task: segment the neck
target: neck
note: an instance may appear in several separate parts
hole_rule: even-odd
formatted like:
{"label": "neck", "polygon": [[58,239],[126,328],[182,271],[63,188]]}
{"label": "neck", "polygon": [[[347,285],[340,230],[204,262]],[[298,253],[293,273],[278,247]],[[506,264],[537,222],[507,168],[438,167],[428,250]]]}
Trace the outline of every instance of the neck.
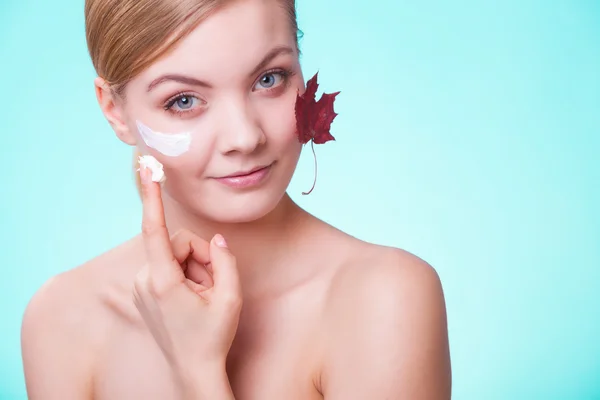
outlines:
{"label": "neck", "polygon": [[168,231],[172,234],[181,229],[187,229],[209,242],[213,236],[218,233],[224,236],[231,251],[236,256],[240,277],[245,283],[249,283],[257,274],[263,277],[275,268],[292,252],[294,243],[298,242],[302,233],[302,226],[310,220],[310,215],[298,206],[286,193],[275,209],[260,219],[249,222],[230,224],[220,223],[191,213],[163,192],[163,200]]}

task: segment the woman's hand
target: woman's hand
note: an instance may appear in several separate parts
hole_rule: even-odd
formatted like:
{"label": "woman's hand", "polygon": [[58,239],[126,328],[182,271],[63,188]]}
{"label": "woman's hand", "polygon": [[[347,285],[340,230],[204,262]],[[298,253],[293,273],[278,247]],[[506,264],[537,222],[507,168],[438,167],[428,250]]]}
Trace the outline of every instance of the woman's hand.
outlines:
{"label": "woman's hand", "polygon": [[[170,238],[166,228],[160,186],[150,180],[151,171],[141,167],[143,214],[142,233],[147,255],[147,263],[136,277],[133,292],[134,302],[147,326],[172,368],[176,377],[184,387],[204,371],[210,374],[221,370],[225,375],[225,361],[237,329],[242,302],[240,283],[235,258],[230,252],[222,236],[216,235],[209,244],[189,231],[182,231]],[[200,282],[191,275],[201,275],[198,271],[198,266],[205,266],[204,274],[214,284],[206,286],[206,281]],[[191,272],[192,264],[197,268]]]}

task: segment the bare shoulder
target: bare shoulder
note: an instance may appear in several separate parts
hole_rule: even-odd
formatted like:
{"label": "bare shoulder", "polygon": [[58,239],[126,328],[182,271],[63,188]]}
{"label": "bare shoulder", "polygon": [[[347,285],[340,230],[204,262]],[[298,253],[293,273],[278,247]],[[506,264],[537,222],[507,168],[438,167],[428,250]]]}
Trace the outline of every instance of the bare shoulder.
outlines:
{"label": "bare shoulder", "polygon": [[317,250],[312,248],[311,254],[317,254],[330,268],[331,285],[329,298],[334,306],[338,298],[355,298],[366,292],[377,291],[370,296],[414,296],[419,295],[434,301],[439,301],[443,295],[440,279],[434,267],[420,257],[403,249],[366,242],[350,235],[320,220],[316,220],[316,228],[310,235],[312,239],[311,245],[319,243]]}
{"label": "bare shoulder", "polygon": [[79,328],[83,325],[92,327],[95,319],[91,311],[105,299],[106,289],[118,282],[126,282],[127,275],[131,274],[136,270],[132,267],[129,272],[127,266],[135,264],[136,252],[132,252],[138,245],[139,239],[136,237],[93,259],[73,269],[57,274],[44,283],[33,295],[26,308],[23,319],[24,330],[31,325],[42,324],[49,327],[64,324]]}
{"label": "bare shoulder", "polygon": [[[354,242],[332,279],[326,302],[326,333],[329,351],[325,359],[322,373],[323,387],[329,398],[385,398],[446,399],[450,396],[451,379],[446,310],[442,285],[438,274],[433,266],[417,256],[405,250],[366,243],[350,238]],[[361,383],[353,384],[357,380]]]}
{"label": "bare shoulder", "polygon": [[95,354],[101,343],[108,322],[103,300],[107,285],[113,278],[111,270],[115,270],[115,263],[123,257],[132,243],[126,243],[79,266],[50,278],[33,295],[26,308],[22,319],[21,334],[22,355],[29,398],[53,398],[60,396],[72,398],[88,394],[92,384],[91,380]]}
{"label": "bare shoulder", "polygon": [[403,300],[420,298],[435,307],[443,303],[443,292],[441,282],[438,274],[434,267],[424,260],[414,254],[399,248],[379,245],[363,241],[337,230],[328,227],[322,230],[323,234],[321,241],[327,244],[328,250],[323,249],[323,254],[328,254],[328,264],[334,266],[328,298],[332,307],[336,307],[340,299],[362,301],[362,296],[369,292],[369,297],[374,301],[396,300],[400,306]]}
{"label": "bare shoulder", "polygon": [[332,283],[332,291],[337,295],[344,295],[357,296],[366,292],[377,292],[370,295],[373,300],[381,297],[381,301],[391,296],[397,301],[420,297],[424,301],[439,303],[443,295],[440,278],[434,267],[419,257],[403,249],[376,245],[358,241],[353,245],[354,250],[342,263]]}

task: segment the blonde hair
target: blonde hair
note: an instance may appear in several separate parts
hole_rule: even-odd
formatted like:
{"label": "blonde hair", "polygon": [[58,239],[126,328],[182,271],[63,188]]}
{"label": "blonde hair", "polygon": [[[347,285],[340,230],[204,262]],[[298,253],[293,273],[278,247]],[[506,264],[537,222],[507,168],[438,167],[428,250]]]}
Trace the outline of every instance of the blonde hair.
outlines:
{"label": "blonde hair", "polygon": [[[114,94],[124,98],[124,91],[128,82],[158,59],[163,56],[192,31],[197,25],[223,6],[236,0],[85,0],[85,21],[87,46],[96,73],[106,81]],[[289,17],[291,30],[296,37],[302,33],[298,30],[295,0],[278,0],[279,4],[284,8]],[[135,149],[133,157],[134,170],[137,169],[137,161],[139,154]],[[140,188],[139,174],[135,174],[138,192]]]}

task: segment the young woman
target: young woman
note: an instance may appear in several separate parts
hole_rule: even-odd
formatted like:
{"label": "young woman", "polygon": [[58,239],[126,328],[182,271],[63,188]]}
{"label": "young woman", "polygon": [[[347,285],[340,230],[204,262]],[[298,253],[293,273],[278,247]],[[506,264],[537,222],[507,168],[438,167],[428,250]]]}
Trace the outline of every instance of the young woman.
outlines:
{"label": "young woman", "polygon": [[142,233],[107,253],[50,280],[34,296],[25,312],[22,330],[22,348],[29,399],[181,399],[370,399],[449,400],[451,377],[445,305],[439,278],[432,267],[407,251],[365,243],[342,232],[302,210],[286,193],[302,148],[296,132],[295,101],[306,90],[299,60],[294,0],[87,0],[85,9],[88,46],[98,77],[95,82],[99,105],[118,138],[141,154],[155,157],[164,167],[166,181],[160,184],[150,180],[150,169],[139,168],[143,210]]}

